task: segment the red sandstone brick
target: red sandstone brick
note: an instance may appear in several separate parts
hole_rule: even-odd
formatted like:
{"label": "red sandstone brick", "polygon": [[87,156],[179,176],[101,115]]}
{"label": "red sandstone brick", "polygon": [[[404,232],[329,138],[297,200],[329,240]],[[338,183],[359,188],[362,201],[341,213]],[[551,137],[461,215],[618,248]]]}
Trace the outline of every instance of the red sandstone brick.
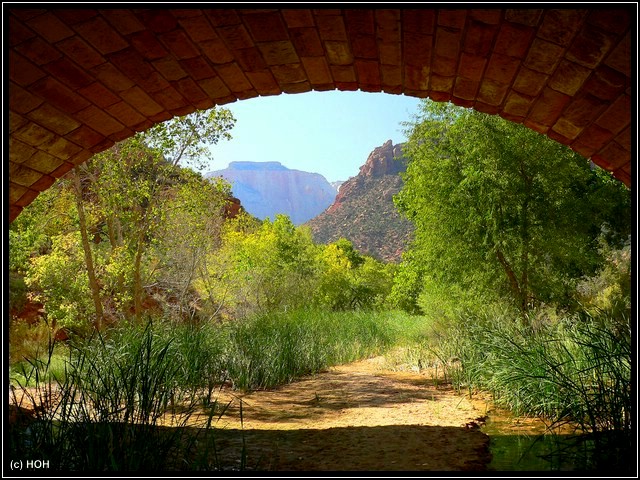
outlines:
{"label": "red sandstone brick", "polygon": [[199,15],[188,18],[182,18],[178,21],[180,25],[188,35],[194,43],[198,44],[203,41],[217,39],[218,37],[209,21],[207,17],[203,15]]}
{"label": "red sandstone brick", "polygon": [[60,178],[74,168],[74,164],[69,162],[64,162],[64,163],[51,173],[50,175],[55,178],[58,179]]}
{"label": "red sandstone brick", "polygon": [[524,63],[527,68],[546,74],[551,74],[555,69],[563,55],[564,51],[563,47],[561,47],[552,43],[536,38],[533,42]]}
{"label": "red sandstone brick", "polygon": [[404,32],[408,32],[432,35],[435,30],[435,10],[429,9],[401,9],[402,19],[402,24]]}
{"label": "red sandstone brick", "polygon": [[324,9],[315,9],[312,11],[314,15],[314,16],[319,17],[327,15],[334,16],[342,14],[340,9],[332,9],[326,8]]}
{"label": "red sandstone brick", "polygon": [[402,53],[401,44],[395,43],[382,43],[378,45],[379,55],[379,59],[382,66],[392,66],[400,68],[402,61]]}
{"label": "red sandstone brick", "polygon": [[163,90],[152,93],[152,96],[156,102],[160,104],[166,111],[169,111],[184,107],[187,103],[185,98],[171,85]]}
{"label": "red sandstone brick", "polygon": [[231,101],[230,98],[231,98],[230,91],[226,85],[220,77],[217,76],[212,78],[203,80],[199,82],[200,87],[207,93],[209,97],[213,99],[217,104],[222,104],[218,99],[224,99],[227,103]]}
{"label": "red sandstone brick", "polygon": [[301,60],[306,72],[307,77],[312,85],[319,85],[328,84],[332,82],[331,74],[325,58],[323,57],[302,57]]}
{"label": "red sandstone brick", "polygon": [[86,69],[91,69],[106,62],[105,58],[79,36],[75,36],[61,41],[56,44],[56,47],[80,66]]}
{"label": "red sandstone brick", "polygon": [[180,64],[190,77],[197,81],[205,78],[209,78],[215,76],[216,74],[214,70],[207,61],[205,57],[200,56],[194,58],[182,60],[181,59]]}
{"label": "red sandstone brick", "polygon": [[117,119],[127,127],[131,127],[140,123],[144,121],[145,117],[142,116],[138,111],[134,109],[127,103],[123,101],[121,101],[108,107],[106,110],[110,115]]}
{"label": "red sandstone brick", "polygon": [[603,9],[590,13],[587,18],[587,22],[602,30],[618,34],[626,30],[630,24],[633,10],[628,8],[626,9]]}
{"label": "red sandstone brick", "polygon": [[[115,68],[131,81],[136,82],[140,86],[147,89],[149,85],[149,78],[154,74],[158,75],[157,71],[148,63],[144,59],[134,48],[129,48],[113,54],[109,57],[111,62]],[[165,85],[157,86],[150,91],[158,90],[166,87],[166,80]],[[141,85],[141,80],[146,85]]]}
{"label": "red sandstone brick", "polygon": [[491,25],[496,25],[501,22],[502,12],[500,9],[473,9],[469,11],[469,17],[480,22]]}
{"label": "red sandstone brick", "polygon": [[534,27],[538,25],[543,13],[543,9],[507,9],[505,12],[505,20],[516,24],[520,24],[528,26]]}
{"label": "red sandstone brick", "polygon": [[507,112],[503,111],[499,112],[499,116],[513,123],[522,124],[524,117],[518,115],[514,115]]}
{"label": "red sandstone brick", "polygon": [[67,159],[77,154],[82,148],[74,143],[62,137],[60,137],[50,142],[47,142],[41,145],[40,148],[50,154],[54,156],[63,160]]}
{"label": "red sandstone brick", "polygon": [[50,103],[65,112],[73,114],[88,106],[89,102],[83,97],[74,92],[57,80],[51,77],[46,77],[30,86],[30,90],[46,99]]}
{"label": "red sandstone brick", "polygon": [[301,57],[312,57],[324,55],[324,51],[317,32],[315,28],[293,28],[288,31],[297,54]]}
{"label": "red sandstone brick", "polygon": [[160,35],[161,41],[178,59],[186,59],[196,57],[201,54],[195,44],[190,40],[186,33],[182,30],[176,30],[171,32],[165,33]]}
{"label": "red sandstone brick", "polygon": [[347,31],[351,39],[358,36],[375,36],[375,30],[374,15],[372,10],[356,9],[345,9],[344,14]]}
{"label": "red sandstone brick", "polygon": [[282,15],[287,25],[290,29],[292,28],[309,27],[315,27],[314,18],[311,10],[305,9],[282,9]]}
{"label": "red sandstone brick", "polygon": [[470,100],[457,97],[457,96],[453,95],[450,100],[451,102],[457,106],[465,108],[471,108],[475,104],[475,100]]}
{"label": "red sandstone brick", "polygon": [[46,142],[53,141],[56,137],[52,132],[33,123],[29,123],[14,132],[14,137],[29,145],[36,147]]}
{"label": "red sandstone brick", "polygon": [[[13,222],[19,215],[23,208],[18,206],[14,204],[10,205],[9,208],[9,213],[8,215],[9,219],[9,223]],[[12,198],[14,197],[11,197],[11,201],[13,201]],[[11,189],[13,187],[10,187],[10,191]]]}
{"label": "red sandstone brick", "polygon": [[495,25],[489,25],[476,21],[471,21],[464,34],[464,37],[462,50],[466,53],[483,57],[489,56],[494,40],[498,31],[498,27]]}
{"label": "red sandstone brick", "polygon": [[43,67],[49,73],[69,87],[75,90],[86,86],[94,82],[94,77],[79,67],[72,61],[67,58],[61,58]]}
{"label": "red sandstone brick", "polygon": [[435,74],[432,74],[430,80],[430,87],[432,91],[451,93],[452,92],[455,79],[455,77],[446,77]]}
{"label": "red sandstone brick", "polygon": [[172,118],[173,118],[173,115],[166,111],[164,111],[156,115],[149,117],[149,121],[150,119],[155,124],[163,122]]}
{"label": "red sandstone brick", "polygon": [[405,64],[404,71],[404,81],[405,91],[419,92],[422,91],[427,92],[429,87],[429,83],[430,71],[428,66],[420,67],[414,67],[414,66]]}
{"label": "red sandstone brick", "polygon": [[9,104],[11,111],[23,114],[35,109],[43,103],[42,99],[33,95],[14,82],[9,82]]}
{"label": "red sandstone brick", "polygon": [[631,127],[628,127],[623,130],[615,137],[615,141],[621,145],[631,145],[632,140]]}
{"label": "red sandstone brick", "polygon": [[601,127],[596,124],[592,124],[585,128],[578,137],[578,142],[595,151],[599,150],[608,142],[613,138],[613,133]]}
{"label": "red sandstone brick", "polygon": [[451,100],[451,95],[449,92],[432,91],[429,93],[429,97],[434,101],[439,102],[447,102]]}
{"label": "red sandstone brick", "polygon": [[579,32],[566,54],[566,58],[587,68],[594,68],[600,63],[613,46],[613,37],[595,28],[587,26]]}
{"label": "red sandstone brick", "polygon": [[71,160],[70,158],[70,163],[72,163],[76,166],[87,161],[88,159],[92,157],[94,153],[98,153],[107,149],[113,146],[114,142],[106,140],[102,144],[101,149],[94,152],[86,150],[84,150],[75,155]]}
{"label": "red sandstone brick", "polygon": [[544,87],[548,79],[548,75],[521,67],[517,76],[513,84],[513,89],[531,97],[537,97]]}
{"label": "red sandstone brick", "polygon": [[592,71],[572,62],[562,60],[554,73],[551,77],[548,84],[553,89],[571,96],[575,95],[580,89]]}
{"label": "red sandstone brick", "polygon": [[143,10],[139,10],[135,11],[136,16],[145,27],[156,33],[165,33],[173,30],[178,27],[178,22],[169,10],[157,9],[147,9]]}
{"label": "red sandstone brick", "polygon": [[570,146],[573,150],[585,158],[589,159],[595,152],[595,150],[593,149],[588,147],[578,140],[579,141],[574,141]]}
{"label": "red sandstone brick", "polygon": [[287,31],[284,20],[278,11],[273,12],[242,14],[241,17],[247,29],[255,42],[266,42],[287,41],[289,37]]}
{"label": "red sandstone brick", "polygon": [[289,94],[295,94],[308,92],[312,90],[311,85],[307,82],[299,82],[301,83],[286,84],[282,85],[282,92]]}
{"label": "red sandstone brick", "polygon": [[92,18],[98,15],[98,11],[91,9],[58,9],[54,12],[65,24],[70,25],[74,25],[83,22]]}
{"label": "red sandstone brick", "polygon": [[[396,85],[385,85],[384,82],[384,72],[383,75],[383,84],[381,92],[389,94],[394,94],[398,95],[403,93],[402,87],[400,84]],[[399,68],[401,67],[396,67]]]}
{"label": "red sandstone brick", "polygon": [[486,104],[496,106],[501,105],[509,89],[508,85],[486,78],[482,80],[478,94],[478,101]]}
{"label": "red sandstone brick", "polygon": [[50,173],[60,166],[63,162],[61,159],[41,150],[37,150],[35,154],[22,164],[31,169],[41,173],[48,174]]}
{"label": "red sandstone brick", "polygon": [[331,74],[337,87],[338,84],[346,85],[357,84],[356,76],[352,65],[330,65]]}
{"label": "red sandstone brick", "polygon": [[55,177],[47,175],[43,175],[40,179],[31,186],[31,188],[40,192],[44,191],[50,187],[55,183],[56,179]]}
{"label": "red sandstone brick", "polygon": [[378,62],[374,61],[356,60],[354,66],[355,66],[358,80],[361,86],[364,85],[371,86],[376,85],[379,89],[381,82],[381,76]]}
{"label": "red sandstone brick", "polygon": [[104,139],[104,135],[100,134],[91,128],[85,125],[82,125],[77,129],[69,133],[65,138],[78,145],[85,149],[89,149],[93,147],[99,143]]}
{"label": "red sandstone brick", "polygon": [[142,31],[146,28],[142,22],[135,16],[131,10],[125,9],[104,9],[99,11],[100,13],[107,21],[111,25],[123,36],[127,36],[134,33]]}
{"label": "red sandstone brick", "polygon": [[575,35],[582,25],[585,11],[576,9],[548,9],[545,13],[542,23],[537,33],[540,38],[564,47],[569,46]]}
{"label": "red sandstone brick", "polygon": [[24,207],[28,206],[31,203],[36,199],[39,194],[39,192],[35,190],[29,189],[28,188],[26,192],[16,203],[16,205]]}
{"label": "red sandstone brick", "polygon": [[58,135],[64,135],[74,130],[80,126],[79,122],[61,112],[49,104],[45,103],[36,109],[25,115],[32,121]]}
{"label": "red sandstone brick", "polygon": [[467,11],[463,9],[439,9],[438,14],[437,21],[438,25],[459,29],[463,28],[465,24],[467,13]]}
{"label": "red sandstone brick", "polygon": [[382,86],[384,91],[388,92],[392,89],[394,93],[401,93],[402,89],[400,88],[402,84],[402,69],[400,66],[390,65],[381,65]]}
{"label": "red sandstone brick", "polygon": [[527,120],[536,123],[550,127],[553,125],[571,99],[572,98],[547,87],[545,87],[535,103]]}
{"label": "red sandstone brick", "polygon": [[332,83],[328,84],[319,84],[313,85],[313,90],[316,91],[332,91],[336,89],[335,85]]}
{"label": "red sandstone brick", "polygon": [[143,132],[147,130],[155,125],[151,120],[147,119],[144,120],[144,121],[139,124],[132,127],[133,130],[137,132]]}
{"label": "red sandstone brick", "polygon": [[507,96],[503,110],[507,114],[514,117],[520,117],[525,118],[528,114],[533,104],[533,98],[511,90]]}
{"label": "red sandstone brick", "polygon": [[530,27],[512,24],[505,22],[500,27],[496,40],[493,52],[509,56],[520,58],[524,58],[528,50],[534,35],[534,30]]}
{"label": "red sandstone brick", "polygon": [[341,66],[345,66],[353,64],[353,57],[349,48],[349,43],[343,42],[325,41],[325,47],[328,60],[331,65]]}
{"label": "red sandstone brick", "polygon": [[216,28],[216,31],[226,46],[232,50],[236,50],[253,47],[254,43],[251,37],[244,26],[245,25],[231,25],[233,26],[220,27]]}
{"label": "red sandstone brick", "polygon": [[40,15],[28,20],[25,23],[46,40],[51,43],[54,43],[68,37],[74,35],[74,32],[53,13],[48,11]]}
{"label": "red sandstone brick", "polygon": [[182,117],[190,114],[194,112],[196,109],[193,105],[186,105],[186,106],[173,110],[169,113],[177,117]]}
{"label": "red sandstone brick", "polygon": [[99,52],[104,55],[122,50],[128,47],[128,42],[101,17],[95,17],[74,27],[77,32],[91,45]]}
{"label": "red sandstone brick", "polygon": [[[244,100],[257,97],[258,93],[254,90],[252,89],[248,89],[248,90],[240,92],[235,93],[237,100]],[[287,91],[283,89],[284,93],[289,93]]]}
{"label": "red sandstone brick", "polygon": [[16,163],[22,163],[29,159],[33,155],[36,153],[36,149],[17,139],[13,137],[9,137],[9,147],[8,151],[9,155],[9,161]]}
{"label": "red sandstone brick", "polygon": [[9,174],[12,182],[25,187],[30,187],[34,183],[39,180],[42,175],[42,173],[29,168],[20,164],[10,163],[9,166]]}
{"label": "red sandstone brick", "polygon": [[235,10],[231,9],[204,9],[203,11],[207,16],[211,22],[214,27],[237,24],[241,23],[240,17]]}
{"label": "red sandstone brick", "polygon": [[12,111],[9,111],[9,133],[11,134],[16,131],[20,129],[29,123],[29,121],[21,115],[18,114]]}
{"label": "red sandstone brick", "polygon": [[251,85],[238,65],[234,63],[216,66],[215,69],[219,76],[226,85],[233,93],[237,93],[251,89]]}
{"label": "red sandstone brick", "polygon": [[268,68],[268,64],[264,60],[262,55],[256,47],[253,47],[245,49],[234,51],[236,61],[245,73],[252,71],[261,71]]}
{"label": "red sandstone brick", "polygon": [[[126,128],[122,130],[109,135],[108,140],[109,140],[116,143],[124,140],[134,135],[135,133],[134,131],[128,128]],[[110,148],[110,145],[109,147],[106,148]]]}
{"label": "red sandstone brick", "polygon": [[549,137],[566,145],[570,143],[578,137],[582,130],[582,127],[576,125],[568,119],[561,116],[551,129],[548,134]]}
{"label": "red sandstone brick", "polygon": [[573,140],[572,138],[568,138],[563,135],[552,129],[547,132],[547,135],[550,139],[562,144],[563,145],[570,145]]}
{"label": "red sandstone brick", "polygon": [[403,47],[404,64],[419,67],[426,65],[429,66],[431,63],[431,59],[434,46],[434,37],[429,35],[414,34],[408,32],[404,34]]}
{"label": "red sandstone brick", "polygon": [[168,55],[168,51],[159,41],[155,34],[148,30],[144,30],[130,36],[129,40],[131,44],[140,54],[143,58],[151,60],[161,59]]}
{"label": "red sandstone brick", "polygon": [[473,101],[476,97],[479,89],[480,83],[474,80],[470,80],[463,77],[457,77],[455,81],[455,86],[453,92],[454,96],[460,99]]}
{"label": "red sandstone brick", "polygon": [[41,38],[39,37],[33,37],[33,38],[26,40],[15,47],[14,50],[20,53],[30,60],[36,65],[40,66],[45,65],[53,61],[58,59],[62,56],[59,51]]}
{"label": "red sandstone brick", "polygon": [[77,112],[76,117],[85,124],[95,130],[102,135],[107,136],[122,130],[124,127],[121,122],[120,122],[92,104],[86,108]]}
{"label": "red sandstone brick", "polygon": [[597,124],[616,134],[620,132],[630,124],[631,120],[631,101],[629,96],[625,95],[615,100],[597,120]]}
{"label": "red sandstone brick", "polygon": [[234,56],[220,39],[214,39],[216,40],[205,41],[200,43],[199,46],[202,52],[215,64],[224,64],[232,62],[234,60]]}
{"label": "red sandstone brick", "polygon": [[183,19],[187,19],[195,17],[203,17],[204,15],[202,10],[189,8],[183,9],[171,9],[170,11],[173,17],[177,19],[179,23]]}
{"label": "red sandstone brick", "polygon": [[517,72],[520,65],[520,61],[521,60],[495,53],[491,55],[491,56],[483,77],[504,84],[511,84]]}
{"label": "red sandstone brick", "polygon": [[587,94],[576,97],[575,96],[565,109],[562,116],[577,126],[584,127],[592,123],[603,111],[607,107],[600,100]]}
{"label": "red sandstone brick", "polygon": [[337,89],[343,91],[357,91],[359,87],[357,83],[358,82],[337,82],[336,80],[335,84]]}
{"label": "red sandstone brick", "polygon": [[601,158],[608,167],[609,170],[615,170],[620,168],[627,163],[630,162],[631,156],[630,152],[619,145],[614,141],[607,144],[597,155],[597,157]]}
{"label": "red sandstone brick", "polygon": [[13,50],[9,52],[9,78],[19,85],[27,86],[46,76],[46,73],[36,66],[30,61],[18,53]]}
{"label": "red sandstone brick", "polygon": [[[14,205],[19,200],[21,196],[25,194],[27,190],[27,188],[21,185],[19,185],[13,182],[9,182],[9,199],[10,203]],[[20,209],[21,211],[21,206]]]}
{"label": "red sandstone brick", "polygon": [[458,67],[458,75],[466,78],[466,79],[478,82],[482,79],[483,72],[487,62],[486,58],[476,56],[462,53],[460,57],[460,61]]}
{"label": "red sandstone brick", "polygon": [[256,91],[260,95],[276,95],[283,92],[269,70],[263,70],[265,71],[253,72],[247,72],[246,75]]}
{"label": "red sandstone brick", "polygon": [[450,59],[455,59],[459,56],[462,33],[461,31],[453,31],[440,27],[438,27],[436,31],[435,40],[435,54]]}
{"label": "red sandstone brick", "polygon": [[258,44],[258,47],[267,65],[278,65],[299,63],[300,60],[292,43],[288,41],[281,41],[277,42],[267,42]]}
{"label": "red sandstone brick", "polygon": [[316,16],[316,23],[320,38],[324,41],[346,42],[348,39],[344,23],[344,20],[341,14],[329,15]]}
{"label": "red sandstone brick", "polygon": [[533,121],[528,118],[523,121],[523,125],[524,125],[528,128],[542,134],[546,134],[549,130],[549,126]]}
{"label": "red sandstone brick", "polygon": [[631,48],[631,36],[629,32],[627,34],[604,60],[604,64],[605,64],[620,72],[628,77],[631,77],[631,61],[632,57]]}
{"label": "red sandstone brick", "polygon": [[104,85],[98,82],[95,82],[88,86],[80,89],[77,91],[92,103],[101,108],[105,108],[119,101],[121,99],[112,93],[109,89],[105,88]]}
{"label": "red sandstone brick", "polygon": [[308,81],[305,71],[301,63],[299,64],[278,65],[271,67],[271,71],[277,83],[282,86],[286,84],[294,84]]}
{"label": "red sandstone brick", "polygon": [[433,72],[442,76],[455,76],[457,69],[457,59],[451,58],[446,58],[435,54],[433,61],[432,68]]}
{"label": "red sandstone brick", "polygon": [[156,115],[165,109],[154,100],[144,91],[139,87],[135,86],[125,91],[121,92],[120,96],[124,100],[144,116],[151,116]]}
{"label": "red sandstone brick", "polygon": [[168,56],[152,62],[152,64],[157,71],[161,74],[163,78],[170,82],[187,77],[188,75],[179,63],[171,56]]}
{"label": "red sandstone brick", "polygon": [[352,48],[352,52],[354,57],[364,59],[378,59],[378,50],[377,43],[375,37],[371,36],[357,36],[351,41]]}
{"label": "red sandstone brick", "polygon": [[8,21],[9,45],[12,47],[28,39],[33,38],[36,34],[29,28],[22,23],[16,16],[10,15]]}
{"label": "red sandstone brick", "polygon": [[174,87],[187,101],[189,105],[194,105],[207,98],[206,94],[198,85],[192,78],[186,78],[172,83]]}

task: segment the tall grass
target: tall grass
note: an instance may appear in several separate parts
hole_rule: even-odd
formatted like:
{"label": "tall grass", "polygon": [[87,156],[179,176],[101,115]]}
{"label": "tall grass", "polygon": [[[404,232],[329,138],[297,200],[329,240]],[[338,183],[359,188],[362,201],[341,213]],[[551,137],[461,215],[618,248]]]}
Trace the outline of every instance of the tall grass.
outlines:
{"label": "tall grass", "polygon": [[508,316],[481,314],[461,316],[450,331],[449,343],[443,342],[439,348],[455,350],[461,361],[462,373],[456,379],[458,388],[478,389],[492,392],[496,403],[517,414],[533,415],[547,419],[551,425],[565,423],[573,425],[588,435],[581,437],[590,441],[590,461],[596,463],[604,461],[611,468],[625,468],[632,443],[631,432],[632,395],[631,382],[631,337],[628,319],[626,330],[619,327],[626,322],[604,316],[594,316],[584,313],[564,317],[557,321],[534,328],[523,325]]}

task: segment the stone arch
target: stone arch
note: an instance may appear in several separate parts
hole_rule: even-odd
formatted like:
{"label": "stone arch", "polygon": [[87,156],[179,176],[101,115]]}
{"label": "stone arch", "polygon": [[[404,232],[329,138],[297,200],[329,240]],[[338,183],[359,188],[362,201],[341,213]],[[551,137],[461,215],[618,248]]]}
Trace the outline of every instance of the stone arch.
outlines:
{"label": "stone arch", "polygon": [[34,9],[4,5],[3,18],[8,35],[9,221],[66,172],[117,142],[170,118],[248,98],[316,90],[357,90],[407,95],[452,103],[505,117],[569,146],[631,187],[631,30],[638,6],[603,9],[297,9]]}

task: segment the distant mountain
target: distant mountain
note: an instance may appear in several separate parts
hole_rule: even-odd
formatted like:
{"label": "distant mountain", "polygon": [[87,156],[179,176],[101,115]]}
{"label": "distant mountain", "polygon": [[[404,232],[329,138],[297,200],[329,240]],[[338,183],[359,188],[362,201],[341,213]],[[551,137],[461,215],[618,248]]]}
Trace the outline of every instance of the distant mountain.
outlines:
{"label": "distant mountain", "polygon": [[287,214],[294,224],[300,225],[321,213],[332,203],[336,195],[336,189],[320,174],[289,169],[278,162],[231,162],[226,169],[209,172],[204,177],[222,177],[231,183],[233,195],[240,200],[244,209],[250,214],[260,219],[268,217],[273,220],[276,214]]}
{"label": "distant mountain", "polygon": [[400,191],[403,183],[399,173],[406,170],[406,160],[402,156],[402,144],[395,145],[389,140],[380,147],[375,148],[370,154],[365,164],[360,167],[359,174],[342,183],[333,204],[325,211],[305,224],[311,228],[314,240],[319,243],[329,243],[343,237],[351,241],[360,252],[368,254],[385,261],[396,262],[400,260],[402,252],[406,249],[414,231],[412,223],[398,213],[393,202],[393,196]]}

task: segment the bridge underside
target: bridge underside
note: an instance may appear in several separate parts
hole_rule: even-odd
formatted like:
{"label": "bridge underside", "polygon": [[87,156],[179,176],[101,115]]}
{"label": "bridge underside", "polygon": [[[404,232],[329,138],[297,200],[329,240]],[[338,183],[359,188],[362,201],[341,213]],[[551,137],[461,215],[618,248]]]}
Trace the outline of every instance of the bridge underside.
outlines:
{"label": "bridge underside", "polygon": [[526,126],[570,147],[631,187],[631,27],[636,16],[636,7],[607,10],[573,9],[319,9],[33,9],[3,6],[9,46],[9,217],[11,221],[43,191],[71,169],[116,143],[169,118],[247,98],[319,90],[357,90],[425,97],[495,114]]}

